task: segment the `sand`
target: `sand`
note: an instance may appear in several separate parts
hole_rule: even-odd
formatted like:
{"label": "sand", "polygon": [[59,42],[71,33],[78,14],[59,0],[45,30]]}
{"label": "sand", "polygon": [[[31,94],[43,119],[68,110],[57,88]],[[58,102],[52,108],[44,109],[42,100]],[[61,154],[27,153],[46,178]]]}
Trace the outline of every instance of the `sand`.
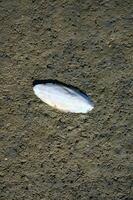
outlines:
{"label": "sand", "polygon": [[[68,0],[23,0],[19,1],[15,0],[0,0],[0,70],[1,106],[0,123],[1,127],[0,138],[0,200],[118,200],[129,200],[133,199],[131,191],[132,187],[132,176],[133,166],[131,161],[133,156],[132,152],[133,140],[132,136],[133,124],[132,108],[133,70],[133,15],[132,11],[133,7],[133,1],[129,0],[88,0],[84,1]],[[34,95],[32,85],[34,80],[44,80],[47,79],[56,79],[64,83],[72,85],[79,88],[92,96],[95,103],[95,109],[86,115],[82,114],[68,114],[57,111],[42,102]]]}

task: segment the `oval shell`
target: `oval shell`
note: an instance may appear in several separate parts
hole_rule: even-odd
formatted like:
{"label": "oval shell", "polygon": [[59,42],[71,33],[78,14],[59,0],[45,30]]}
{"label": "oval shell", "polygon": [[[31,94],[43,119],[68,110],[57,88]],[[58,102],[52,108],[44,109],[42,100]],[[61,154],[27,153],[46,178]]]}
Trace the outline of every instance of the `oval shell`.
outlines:
{"label": "oval shell", "polygon": [[40,98],[42,101],[51,106],[64,112],[79,113],[86,113],[90,111],[94,108],[94,105],[89,96],[76,89],[72,89],[63,85],[51,83],[46,83],[44,84],[38,84],[33,87],[34,92],[36,96]]}

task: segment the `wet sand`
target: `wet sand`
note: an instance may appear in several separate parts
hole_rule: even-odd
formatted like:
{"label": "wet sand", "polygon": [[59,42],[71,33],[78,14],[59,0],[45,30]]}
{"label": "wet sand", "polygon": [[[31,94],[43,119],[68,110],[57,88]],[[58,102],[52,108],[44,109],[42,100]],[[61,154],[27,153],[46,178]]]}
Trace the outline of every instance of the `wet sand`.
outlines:
{"label": "wet sand", "polygon": [[[130,0],[115,0],[111,1],[105,0],[68,1],[64,0],[56,1],[48,0],[0,0],[0,70],[1,106],[0,123],[1,127],[0,138],[0,200],[118,200],[129,200],[133,199],[131,191],[132,187],[132,174],[133,168],[131,160],[133,156],[132,151],[133,141],[132,134],[133,126],[132,117],[133,61],[133,2]],[[34,95],[32,85],[34,80],[54,79],[79,88],[92,96],[95,103],[95,109],[91,112],[85,115],[81,114],[70,114],[62,113],[48,106],[42,102]]]}

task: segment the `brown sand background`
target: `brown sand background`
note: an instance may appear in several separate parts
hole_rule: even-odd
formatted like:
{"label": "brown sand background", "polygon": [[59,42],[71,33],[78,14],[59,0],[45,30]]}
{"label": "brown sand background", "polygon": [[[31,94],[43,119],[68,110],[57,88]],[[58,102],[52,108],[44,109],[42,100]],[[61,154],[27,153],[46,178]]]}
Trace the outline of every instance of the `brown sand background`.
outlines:
{"label": "brown sand background", "polygon": [[[88,0],[82,1],[70,0],[0,0],[0,67],[1,107],[0,122],[1,126],[0,139],[0,200],[113,200],[129,200],[133,199],[131,191],[132,187],[132,175],[133,167],[131,158],[133,157],[132,150],[133,143],[132,132],[132,126],[133,122],[132,111],[133,67],[133,0]],[[35,79],[50,79],[58,80],[77,87],[91,95],[96,105],[95,109],[86,115],[80,114],[65,114],[54,110],[41,101],[33,94],[32,83]]]}

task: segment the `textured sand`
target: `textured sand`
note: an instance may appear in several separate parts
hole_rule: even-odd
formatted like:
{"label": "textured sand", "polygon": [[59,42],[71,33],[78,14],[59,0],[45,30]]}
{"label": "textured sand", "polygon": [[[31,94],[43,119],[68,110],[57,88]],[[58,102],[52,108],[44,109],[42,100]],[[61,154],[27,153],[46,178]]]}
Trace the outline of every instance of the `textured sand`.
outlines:
{"label": "textured sand", "polygon": [[[93,0],[79,1],[73,0],[69,1],[63,0],[54,1],[50,0],[0,0],[0,69],[1,107],[0,122],[1,126],[0,139],[0,200],[118,200],[130,200],[133,198],[131,192],[132,182],[131,175],[133,170],[133,166],[131,160],[133,156],[132,151],[133,142],[132,133],[133,115],[132,117],[133,99],[131,93],[133,89],[133,15],[132,11],[133,7],[133,1],[129,0],[115,0],[111,1],[105,0]],[[90,94],[95,102],[96,106],[94,110],[86,115],[78,114],[66,114],[54,110],[39,100],[34,94],[32,88],[32,82],[37,79],[56,79],[65,83],[73,85]]]}

